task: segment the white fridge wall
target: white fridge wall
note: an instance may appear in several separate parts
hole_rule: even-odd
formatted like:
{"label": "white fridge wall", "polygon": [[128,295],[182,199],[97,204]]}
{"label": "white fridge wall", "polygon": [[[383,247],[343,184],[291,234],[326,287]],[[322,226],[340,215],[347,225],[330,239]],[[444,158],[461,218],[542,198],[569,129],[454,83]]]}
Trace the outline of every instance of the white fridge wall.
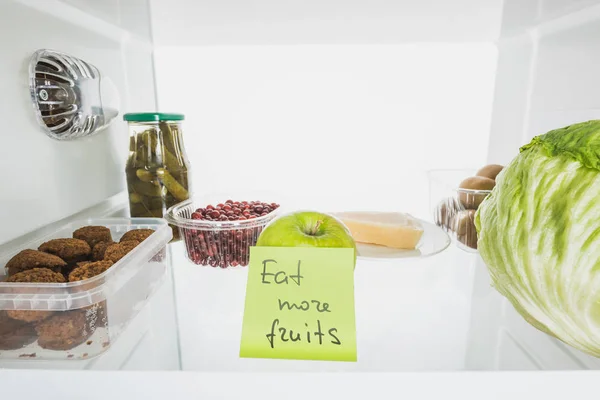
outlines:
{"label": "white fridge wall", "polygon": [[290,1],[270,0],[221,0],[217,2],[208,0],[152,0],[154,40],[158,46],[240,45],[351,44],[389,44],[431,42],[491,42],[497,39],[500,27],[502,0],[368,0],[294,0]]}
{"label": "white fridge wall", "polygon": [[486,161],[497,48],[492,42],[499,35],[502,0],[355,1],[319,1],[229,0],[221,1],[151,0],[159,109],[186,113],[184,130],[186,149],[192,162],[194,191],[252,193],[266,191],[282,196],[288,206],[306,208],[403,210],[429,219],[427,170],[438,168],[477,168]]}
{"label": "white fridge wall", "polygon": [[[499,56],[489,152],[489,161],[507,163],[516,155],[520,146],[529,142],[533,136],[576,122],[600,118],[600,99],[595,89],[600,83],[600,76],[597,72],[600,59],[597,49],[600,45],[600,1],[544,0],[536,1],[506,0],[502,30],[503,36],[499,44]],[[526,324],[509,303],[489,286],[489,277],[480,259],[475,278],[469,349],[466,366],[470,369],[559,369],[600,369],[600,360],[573,349]]]}
{"label": "white fridge wall", "polygon": [[[0,90],[5,96],[0,112],[4,127],[1,131],[0,166],[4,172],[2,207],[0,213],[0,253],[10,250],[1,244],[44,225],[46,234],[57,228],[52,222],[68,218],[81,211],[76,218],[121,216],[126,213],[126,192],[110,197],[125,190],[124,169],[129,143],[126,123],[122,121],[122,114],[129,111],[155,110],[155,97],[149,8],[147,0],[105,1],[79,0],[0,0],[0,39],[2,54],[0,65]],[[59,142],[48,138],[37,125],[29,94],[27,67],[31,54],[39,48],[49,48],[69,53],[93,64],[113,80],[120,93],[121,113],[108,130],[90,138],[68,142]],[[0,361],[0,368],[43,369],[146,370],[175,370],[180,369],[172,277],[169,270],[168,278],[109,351],[93,360],[77,362],[36,362]],[[98,207],[87,208],[100,202]],[[67,221],[59,221],[59,227]]]}
{"label": "white fridge wall", "polygon": [[0,148],[0,166],[5,173],[3,181],[3,205],[0,211],[0,244],[46,224],[66,217],[100,202],[125,189],[124,168],[128,147],[128,135],[126,126],[119,115],[110,128],[90,138],[68,142],[61,142],[48,138],[37,125],[29,93],[27,68],[30,56],[37,49],[48,48],[69,53],[93,64],[114,81],[121,98],[121,114],[130,110],[155,109],[155,101],[149,11],[147,0],[109,1],[71,0],[62,2],[55,0],[2,0],[0,4],[0,35],[2,39],[2,61],[0,65],[0,91],[6,95],[0,113],[3,124],[1,134],[3,144]]}
{"label": "white fridge wall", "polygon": [[157,48],[155,58],[160,110],[182,112],[187,115],[184,130],[186,149],[192,163],[192,178],[195,192],[250,193],[266,191],[285,198],[286,205],[294,208],[403,210],[429,219],[427,170],[438,168],[477,168],[486,162],[496,51],[492,44],[424,44],[420,45],[402,45],[210,46]]}

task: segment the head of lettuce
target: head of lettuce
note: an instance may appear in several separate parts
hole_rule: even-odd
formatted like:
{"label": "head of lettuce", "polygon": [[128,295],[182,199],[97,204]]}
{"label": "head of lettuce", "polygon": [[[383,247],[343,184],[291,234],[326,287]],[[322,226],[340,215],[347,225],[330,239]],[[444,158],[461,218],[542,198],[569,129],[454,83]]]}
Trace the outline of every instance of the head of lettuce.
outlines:
{"label": "head of lettuce", "polygon": [[493,285],[531,325],[589,354],[600,357],[600,119],[564,127],[536,137],[527,145],[521,148],[519,153],[496,179],[496,187],[479,208],[474,218],[478,234],[478,249],[488,268]]}

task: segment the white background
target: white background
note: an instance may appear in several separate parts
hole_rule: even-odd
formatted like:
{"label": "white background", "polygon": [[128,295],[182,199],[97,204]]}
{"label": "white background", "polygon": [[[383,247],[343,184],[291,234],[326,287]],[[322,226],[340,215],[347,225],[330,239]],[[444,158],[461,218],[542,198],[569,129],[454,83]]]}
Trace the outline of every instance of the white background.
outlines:
{"label": "white background", "polygon": [[[221,0],[217,2],[209,0],[151,0],[153,20],[152,28],[155,43],[159,46],[244,45],[349,44],[386,44],[444,42],[494,42],[500,33],[503,1],[499,0],[340,0]],[[529,0],[522,3],[533,3]]]}
{"label": "white background", "polygon": [[155,57],[160,110],[186,113],[187,117],[184,130],[186,148],[192,163],[194,192],[247,193],[268,191],[285,198],[288,206],[326,210],[358,209],[404,211],[429,218],[427,170],[437,168],[480,168],[486,161],[496,56],[493,44],[425,44],[421,45],[208,46],[157,48]]}

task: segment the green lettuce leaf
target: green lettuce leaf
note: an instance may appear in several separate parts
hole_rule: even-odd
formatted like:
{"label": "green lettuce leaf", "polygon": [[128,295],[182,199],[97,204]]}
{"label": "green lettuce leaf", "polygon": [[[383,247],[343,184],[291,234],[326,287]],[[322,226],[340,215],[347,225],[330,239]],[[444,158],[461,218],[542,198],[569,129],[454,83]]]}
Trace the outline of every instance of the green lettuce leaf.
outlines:
{"label": "green lettuce leaf", "polygon": [[496,186],[477,211],[475,221],[479,239],[477,248],[488,268],[493,286],[512,303],[515,308],[530,324],[570,345],[595,356],[600,356],[600,121],[588,121],[552,131],[534,138],[504,169],[496,179]]}

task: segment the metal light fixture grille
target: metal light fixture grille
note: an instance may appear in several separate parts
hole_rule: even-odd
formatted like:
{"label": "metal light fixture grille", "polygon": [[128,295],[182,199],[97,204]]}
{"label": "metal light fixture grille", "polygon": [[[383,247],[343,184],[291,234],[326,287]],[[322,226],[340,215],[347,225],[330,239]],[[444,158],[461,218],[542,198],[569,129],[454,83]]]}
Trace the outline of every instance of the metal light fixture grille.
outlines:
{"label": "metal light fixture grille", "polygon": [[45,132],[52,138],[60,140],[70,140],[91,135],[100,131],[108,125],[114,117],[118,116],[118,107],[113,104],[107,104],[106,100],[110,100],[114,103],[118,103],[118,95],[110,80],[103,76],[96,67],[80,59],[56,51],[43,49],[36,51],[31,60],[29,69],[30,79],[30,91],[37,118]]}

